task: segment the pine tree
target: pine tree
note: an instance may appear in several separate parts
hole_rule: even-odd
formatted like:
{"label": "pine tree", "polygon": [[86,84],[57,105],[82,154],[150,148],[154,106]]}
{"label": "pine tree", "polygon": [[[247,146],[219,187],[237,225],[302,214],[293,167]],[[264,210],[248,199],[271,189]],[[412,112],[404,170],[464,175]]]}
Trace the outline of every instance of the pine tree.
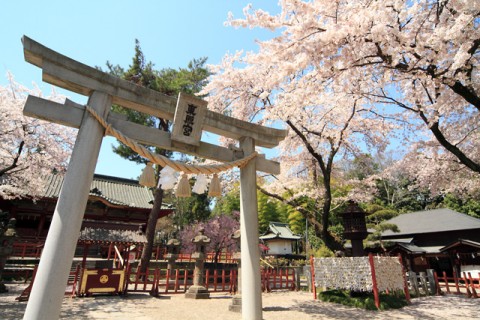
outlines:
{"label": "pine tree", "polygon": [[[176,96],[180,92],[191,94],[198,92],[205,84],[209,74],[205,66],[207,58],[194,59],[189,63],[187,68],[177,70],[169,68],[156,71],[152,62],[147,62],[141,49],[139,41],[135,40],[135,54],[132,60],[132,63],[126,71],[121,67],[107,62],[107,66],[111,74],[115,75],[141,86],[154,90],[159,91],[167,95]],[[147,244],[145,245],[142,253],[140,265],[143,273],[146,269],[150,261],[154,241],[156,224],[159,217],[160,211],[164,196],[164,191],[160,188],[155,188],[154,195],[154,203],[147,222],[146,231]],[[171,125],[168,120],[145,114],[129,109],[116,106],[114,110],[121,113],[126,114],[129,120],[146,126],[158,128],[160,130],[169,132]],[[127,146],[120,143],[119,146],[113,148],[114,152],[124,158],[139,163],[149,162],[137,154]],[[171,156],[171,152],[157,148],[149,147],[152,151],[165,156]],[[197,211],[200,211],[200,205],[204,206],[203,210],[208,210],[208,202],[203,199],[197,203]],[[158,165],[156,168],[157,175],[162,168]]]}

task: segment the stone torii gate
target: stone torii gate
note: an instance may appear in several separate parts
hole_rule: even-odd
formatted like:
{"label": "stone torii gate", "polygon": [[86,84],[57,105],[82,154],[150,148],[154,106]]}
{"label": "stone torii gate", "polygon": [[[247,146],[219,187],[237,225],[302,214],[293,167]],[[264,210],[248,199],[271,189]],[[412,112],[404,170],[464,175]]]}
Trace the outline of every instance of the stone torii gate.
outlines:
{"label": "stone torii gate", "polygon": [[[255,146],[272,148],[285,138],[287,131],[270,128],[238,120],[206,109],[206,102],[191,96],[173,98],[107,74],[56,52],[25,36],[22,38],[25,60],[41,68],[43,81],[89,97],[88,106],[115,128],[140,143],[185,153],[225,163],[248,157],[255,152]],[[52,220],[24,318],[49,320],[59,318],[64,291],[75,249],[102,140],[105,130],[85,107],[68,100],[63,105],[29,95],[24,108],[24,114],[79,129],[75,144]],[[256,185],[256,170],[278,175],[280,169],[279,163],[266,159],[258,154],[254,159],[240,168],[241,218],[242,304],[242,319],[262,320],[262,305],[258,239],[258,223]],[[172,134],[126,121],[123,116],[109,112],[113,103],[135,110],[169,120],[182,117],[178,110],[182,109],[188,117],[203,113],[203,121],[184,118],[183,130],[178,130],[180,122],[174,121],[174,129]],[[238,140],[240,148],[231,147],[227,148],[200,141],[202,130]]]}

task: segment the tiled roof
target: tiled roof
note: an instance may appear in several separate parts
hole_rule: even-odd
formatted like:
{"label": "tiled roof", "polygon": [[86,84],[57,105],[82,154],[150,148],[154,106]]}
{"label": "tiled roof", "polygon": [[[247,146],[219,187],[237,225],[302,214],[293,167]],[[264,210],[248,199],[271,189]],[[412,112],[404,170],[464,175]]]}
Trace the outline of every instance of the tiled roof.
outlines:
{"label": "tiled roof", "polygon": [[[95,174],[90,189],[90,196],[95,196],[101,198],[114,205],[124,206],[128,207],[149,209],[152,208],[154,198],[151,190],[138,184],[138,181],[134,180]],[[58,198],[63,181],[63,175],[58,174],[54,174],[47,177],[44,192],[40,196],[48,198]],[[163,204],[161,209],[171,209],[171,206]]]}
{"label": "tiled roof", "polygon": [[459,230],[480,229],[480,219],[448,209],[444,208],[439,209],[402,214],[385,222],[397,225],[400,231],[401,232],[396,233],[389,230],[382,233],[382,237],[388,237],[403,238],[407,235],[419,234],[424,233],[442,232]]}
{"label": "tiled roof", "polygon": [[126,230],[117,230],[98,228],[85,228],[80,232],[79,241],[90,241],[94,242],[115,243],[133,243],[138,244],[147,242],[146,238],[144,234],[138,231]]}
{"label": "tiled roof", "polygon": [[265,240],[273,239],[277,238],[282,239],[287,239],[296,240],[301,239],[301,236],[294,235],[286,223],[272,222],[270,222],[269,227],[269,231],[264,235],[260,237],[260,239]]}

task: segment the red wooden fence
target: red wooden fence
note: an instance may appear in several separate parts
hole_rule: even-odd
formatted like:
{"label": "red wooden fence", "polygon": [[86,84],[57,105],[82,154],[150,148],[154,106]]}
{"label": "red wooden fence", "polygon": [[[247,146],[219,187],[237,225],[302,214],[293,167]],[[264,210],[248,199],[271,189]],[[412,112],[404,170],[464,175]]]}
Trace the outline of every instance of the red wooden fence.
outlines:
{"label": "red wooden fence", "polygon": [[448,294],[463,294],[473,298],[479,298],[480,294],[480,277],[475,278],[471,276],[471,272],[463,272],[460,278],[455,275],[455,273],[453,277],[447,277],[446,272],[439,276],[435,271],[434,275],[438,294],[442,292],[443,287]]}
{"label": "red wooden fence", "polygon": [[[193,283],[193,270],[183,269],[157,269],[159,268],[142,273],[138,269],[133,273],[130,268],[126,278],[127,280],[125,287],[125,292],[147,292],[155,296],[162,294],[168,294],[185,293],[190,285]],[[236,270],[212,270],[204,270],[204,285],[207,290],[211,292],[232,292],[235,290],[237,277]]]}
{"label": "red wooden fence", "polygon": [[268,268],[263,270],[261,274],[262,290],[269,292],[273,290],[280,290],[284,289],[293,290],[297,289],[296,286],[296,282],[295,273],[294,269],[283,268],[275,269]]}
{"label": "red wooden fence", "polygon": [[27,258],[40,258],[43,249],[44,243],[42,242],[33,243],[21,242],[17,242],[13,244],[13,251],[11,255],[9,256],[20,258],[22,259]]}
{"label": "red wooden fence", "polygon": [[[76,268],[71,270],[69,274],[65,291],[65,295],[70,295],[72,298],[78,291],[78,284],[80,276],[80,265],[77,265]],[[22,292],[15,300],[22,301],[28,301],[31,291],[35,278],[38,265],[34,269],[31,282]]]}
{"label": "red wooden fence", "polygon": [[[13,245],[13,253],[9,256],[22,259],[29,258],[33,258],[37,259],[40,258],[44,245],[44,241],[36,241],[32,242],[15,242]],[[152,253],[152,257],[151,261],[156,261],[165,260],[165,256],[167,252],[165,247],[161,246],[154,246]],[[229,252],[221,252],[218,256],[218,262],[227,263],[235,263],[236,261],[233,257],[233,253]],[[179,254],[176,262],[195,262],[192,258],[192,254]],[[108,259],[117,255],[112,245],[107,248],[107,255]],[[206,255],[205,262],[215,262],[215,252],[211,252]],[[138,246],[135,250],[135,258],[139,261],[142,251],[142,246]]]}

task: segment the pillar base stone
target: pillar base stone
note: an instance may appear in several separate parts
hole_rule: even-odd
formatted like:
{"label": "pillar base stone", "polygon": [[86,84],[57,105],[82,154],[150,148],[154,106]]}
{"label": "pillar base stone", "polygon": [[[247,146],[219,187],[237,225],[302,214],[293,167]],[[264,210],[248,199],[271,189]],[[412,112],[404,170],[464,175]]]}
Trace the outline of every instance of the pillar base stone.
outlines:
{"label": "pillar base stone", "polygon": [[210,294],[206,288],[202,286],[191,286],[185,294],[185,298],[194,299],[208,299],[210,298]]}
{"label": "pillar base stone", "polygon": [[241,296],[234,296],[230,305],[229,306],[229,311],[234,312],[241,313],[242,305],[242,300]]}

